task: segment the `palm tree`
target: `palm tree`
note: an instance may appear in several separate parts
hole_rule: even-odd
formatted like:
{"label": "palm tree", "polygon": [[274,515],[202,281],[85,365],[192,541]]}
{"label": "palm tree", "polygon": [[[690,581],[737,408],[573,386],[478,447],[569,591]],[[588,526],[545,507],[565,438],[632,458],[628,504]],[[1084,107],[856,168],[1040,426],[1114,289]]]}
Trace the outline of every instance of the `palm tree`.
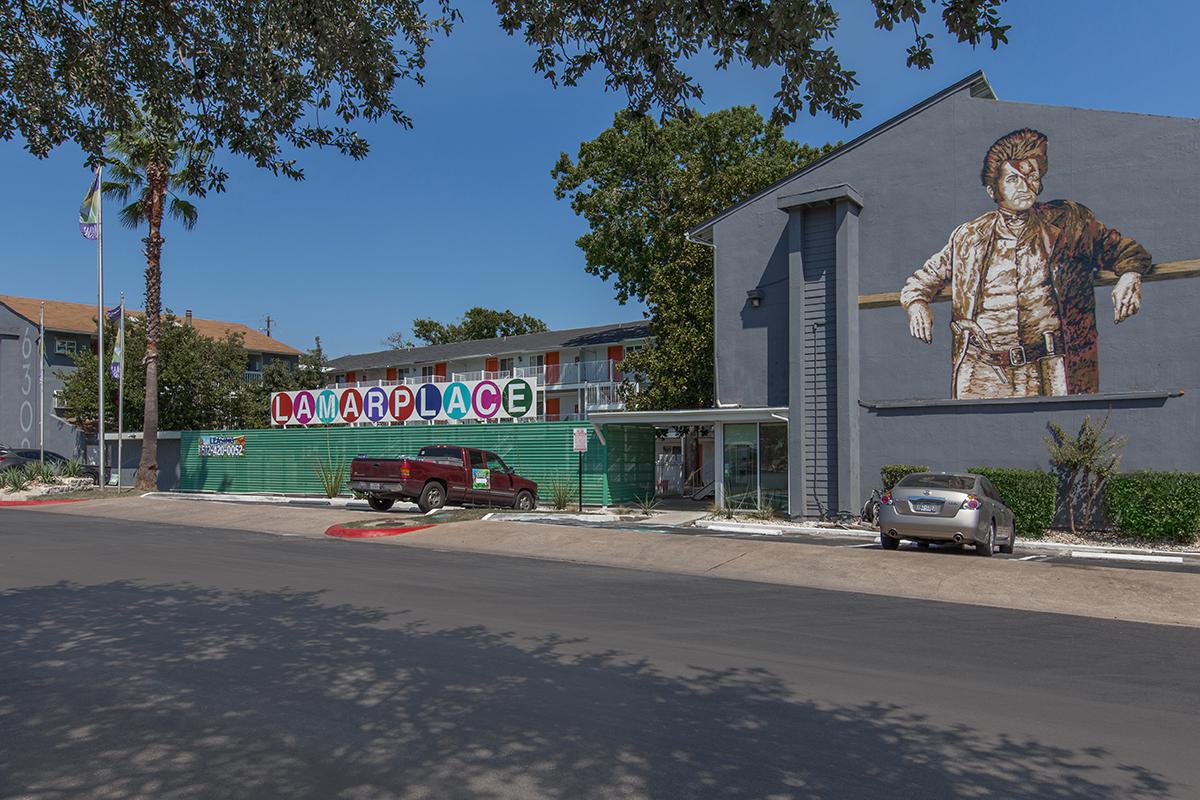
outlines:
{"label": "palm tree", "polygon": [[143,490],[157,489],[158,377],[158,348],[161,326],[161,255],[165,238],[160,234],[164,213],[181,222],[185,229],[192,230],[197,220],[197,207],[176,193],[189,193],[189,183],[185,169],[196,162],[193,151],[180,141],[173,130],[143,111],[137,114],[129,128],[110,137],[104,162],[107,179],[103,186],[103,192],[126,204],[118,214],[122,225],[132,229],[148,224],[148,234],[144,239],[147,262],[146,270],[145,311],[147,340],[145,356],[145,394],[142,450],[135,481],[136,487]]}

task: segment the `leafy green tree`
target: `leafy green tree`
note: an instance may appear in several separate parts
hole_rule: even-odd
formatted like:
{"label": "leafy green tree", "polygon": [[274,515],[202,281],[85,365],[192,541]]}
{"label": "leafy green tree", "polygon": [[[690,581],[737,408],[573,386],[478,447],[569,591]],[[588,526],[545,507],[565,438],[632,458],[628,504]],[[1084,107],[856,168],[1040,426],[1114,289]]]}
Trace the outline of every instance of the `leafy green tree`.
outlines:
{"label": "leafy green tree", "polygon": [[[0,0],[0,138],[20,137],[38,158],[71,140],[94,160],[101,158],[108,134],[128,129],[139,108],[169,123],[181,141],[197,150],[187,172],[194,191],[223,187],[228,174],[198,154],[225,151],[248,158],[258,166],[298,179],[304,175],[293,154],[313,146],[332,147],[356,159],[367,155],[368,143],[354,126],[382,120],[410,128],[412,120],[393,100],[400,81],[423,85],[427,50],[436,34],[449,34],[461,15],[447,0],[424,4],[418,0],[326,0],[320,4],[255,0],[232,3],[154,2],[147,0]],[[843,65],[831,43],[841,21],[830,0],[569,0],[493,0],[503,30],[521,35],[537,54],[532,68],[556,85],[575,85],[594,67],[603,71],[607,86],[626,94],[634,111],[658,107],[672,116],[703,95],[702,87],[683,69],[709,55],[719,70],[734,64],[781,72],[774,119],[781,123],[804,109],[848,122],[861,114],[851,97],[859,79]],[[871,0],[876,28],[913,27],[908,65],[926,69],[933,61],[927,16],[940,10],[941,27],[960,42],[997,47],[1008,39],[998,11],[1004,0]]]}
{"label": "leafy green tree", "polygon": [[552,171],[558,199],[570,199],[573,210],[589,222],[590,230],[576,241],[586,256],[586,271],[613,282],[620,304],[635,299],[647,304],[653,344],[624,358],[624,371],[646,375],[650,387],[627,398],[632,407],[655,409],[711,406],[713,397],[713,275],[711,250],[684,240],[686,230],[832,150],[833,144],[816,148],[786,140],[780,126],[764,121],[754,107],[738,107],[703,115],[689,113],[661,124],[631,112],[617,113],[612,127],[581,146],[575,160],[563,153]]}
{"label": "leafy green tree", "polygon": [[[263,366],[261,383],[246,381],[247,352],[241,335],[229,334],[222,339],[208,339],[167,311],[162,320],[160,402],[161,424],[166,430],[190,430],[224,428],[261,428],[269,426],[269,399],[271,392],[321,388],[325,383],[323,371],[326,359],[318,337],[314,347],[301,356],[298,368],[281,359],[272,359]],[[70,419],[90,431],[97,427],[97,372],[96,355],[82,350],[75,358],[75,370],[56,373],[63,382],[63,395]],[[126,368],[124,402],[124,416],[127,427],[142,418],[145,395],[143,359],[147,344],[146,324],[140,315],[126,318]],[[116,380],[106,380],[106,427],[116,430],[118,387]],[[116,326],[106,321],[106,336],[115,341]],[[105,354],[106,371],[111,362],[111,352]]]}
{"label": "leafy green tree", "polygon": [[[231,334],[220,340],[209,339],[168,312],[162,318],[160,329],[161,360],[158,388],[160,422],[166,430],[189,430],[240,425],[245,403],[247,355],[241,335]],[[147,327],[144,317],[127,316],[124,394],[124,417],[127,427],[136,426],[144,417]],[[75,358],[76,369],[57,373],[63,384],[63,396],[71,421],[93,430],[97,419],[97,356],[89,351],[81,351]],[[116,430],[118,381],[106,379],[106,428]],[[115,340],[116,326],[106,320],[106,339]],[[111,361],[111,351],[105,354],[106,372]]]}
{"label": "leafy green tree", "polygon": [[[496,338],[547,331],[545,322],[528,314],[517,314],[509,310],[500,311],[478,306],[467,310],[459,322],[446,324],[429,318],[415,319],[412,324],[412,336],[428,345]],[[401,332],[395,332],[386,339],[387,343],[397,349],[412,347],[411,341]]]}
{"label": "leafy green tree", "polygon": [[131,125],[109,139],[107,153],[103,160],[109,179],[104,181],[103,192],[126,204],[119,212],[120,223],[131,229],[147,224],[148,234],[144,239],[147,264],[145,272],[145,324],[143,439],[135,483],[138,489],[151,490],[157,488],[157,432],[159,428],[159,342],[161,333],[161,256],[165,240],[160,231],[164,215],[168,215],[189,230],[196,226],[197,207],[177,194],[188,190],[188,167],[197,157],[192,148],[181,141],[172,125],[139,109],[134,114]]}

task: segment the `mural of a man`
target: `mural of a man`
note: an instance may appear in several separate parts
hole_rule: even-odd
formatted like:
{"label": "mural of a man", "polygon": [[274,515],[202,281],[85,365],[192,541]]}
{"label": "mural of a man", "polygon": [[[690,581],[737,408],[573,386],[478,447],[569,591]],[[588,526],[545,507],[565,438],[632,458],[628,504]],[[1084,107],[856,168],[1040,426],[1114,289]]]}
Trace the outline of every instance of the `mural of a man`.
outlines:
{"label": "mural of a man", "polygon": [[899,297],[908,314],[910,335],[929,344],[932,340],[933,322],[930,302],[949,281],[951,288],[952,373],[951,397],[961,399],[1093,393],[1100,391],[1094,283],[1098,270],[1110,270],[1120,276],[1111,294],[1116,324],[1141,309],[1141,275],[1151,270],[1151,257],[1141,245],[1100,223],[1088,208],[1069,200],[1037,202],[1048,167],[1047,137],[1028,127],[1002,136],[987,150],[981,174],[982,184],[998,208],[955,228],[947,244],[907,280]]}

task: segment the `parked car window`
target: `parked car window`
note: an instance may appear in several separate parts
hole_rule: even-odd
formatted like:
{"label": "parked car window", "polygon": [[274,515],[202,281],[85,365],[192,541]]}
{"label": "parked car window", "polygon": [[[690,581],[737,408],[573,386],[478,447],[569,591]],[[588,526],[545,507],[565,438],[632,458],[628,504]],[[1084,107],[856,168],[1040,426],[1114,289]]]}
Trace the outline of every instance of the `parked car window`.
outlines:
{"label": "parked car window", "polygon": [[981,478],[981,485],[986,496],[993,500],[1000,501],[1001,499],[998,492],[988,478]]}
{"label": "parked car window", "polygon": [[907,475],[896,484],[896,488],[927,488],[969,492],[975,488],[975,478],[970,476],[954,475],[919,474]]}
{"label": "parked car window", "polygon": [[488,469],[494,472],[506,472],[508,471],[507,467],[499,457],[493,453],[488,452],[487,455]]}
{"label": "parked car window", "polygon": [[457,447],[441,446],[429,446],[421,449],[419,452],[419,458],[438,459],[456,459],[461,465],[462,449]]}
{"label": "parked car window", "polygon": [[487,468],[485,456],[481,451],[469,450],[471,467],[473,469],[485,469]]}

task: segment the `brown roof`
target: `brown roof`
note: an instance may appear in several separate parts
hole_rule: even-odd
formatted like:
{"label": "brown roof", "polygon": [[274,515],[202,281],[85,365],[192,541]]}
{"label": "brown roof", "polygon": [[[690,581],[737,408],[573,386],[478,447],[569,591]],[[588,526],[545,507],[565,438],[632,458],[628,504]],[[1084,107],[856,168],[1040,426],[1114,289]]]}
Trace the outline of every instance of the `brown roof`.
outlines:
{"label": "brown roof", "polygon": [[[47,330],[86,334],[94,334],[96,330],[96,305],[0,295],[0,302],[35,325],[38,321],[40,304],[45,302],[45,322]],[[300,351],[243,324],[193,317],[192,324],[205,337],[216,339],[222,338],[228,333],[241,334],[248,351],[293,355],[299,355]],[[142,316],[143,312],[127,308],[129,316]]]}

